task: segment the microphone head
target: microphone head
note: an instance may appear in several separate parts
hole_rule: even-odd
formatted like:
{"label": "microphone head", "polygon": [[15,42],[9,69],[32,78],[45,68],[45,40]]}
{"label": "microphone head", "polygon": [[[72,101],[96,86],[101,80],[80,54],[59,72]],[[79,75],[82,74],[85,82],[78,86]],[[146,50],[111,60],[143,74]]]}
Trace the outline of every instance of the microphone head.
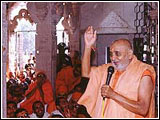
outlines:
{"label": "microphone head", "polygon": [[109,66],[108,69],[108,73],[113,74],[114,72],[114,67],[113,66]]}

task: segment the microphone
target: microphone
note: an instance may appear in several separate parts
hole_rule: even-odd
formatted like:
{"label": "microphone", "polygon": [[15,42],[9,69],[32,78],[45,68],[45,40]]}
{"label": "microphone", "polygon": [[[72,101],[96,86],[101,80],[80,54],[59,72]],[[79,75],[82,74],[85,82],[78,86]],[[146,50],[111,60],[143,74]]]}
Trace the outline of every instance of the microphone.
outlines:
{"label": "microphone", "polygon": [[[114,72],[114,67],[113,66],[109,66],[108,69],[108,73],[106,81],[106,85],[109,85],[112,75]],[[105,97],[103,97],[103,100],[105,100]]]}
{"label": "microphone", "polygon": [[113,73],[114,73],[114,67],[113,66],[109,66],[108,69],[108,73],[106,81],[106,85],[109,85],[110,81],[111,78]]}

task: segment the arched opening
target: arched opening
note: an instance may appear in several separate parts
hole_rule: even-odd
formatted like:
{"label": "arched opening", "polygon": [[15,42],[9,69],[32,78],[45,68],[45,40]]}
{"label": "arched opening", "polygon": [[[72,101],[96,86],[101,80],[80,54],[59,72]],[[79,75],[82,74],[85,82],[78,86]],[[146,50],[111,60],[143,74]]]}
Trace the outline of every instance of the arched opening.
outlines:
{"label": "arched opening", "polygon": [[25,64],[27,64],[29,59],[32,59],[33,56],[35,56],[35,41],[36,29],[36,25],[32,20],[29,13],[28,13],[26,5],[27,5],[27,2],[18,2],[20,3],[16,3],[12,8],[9,14],[9,22],[10,20],[9,29],[9,46],[8,65],[8,72],[12,72],[15,77],[21,72],[19,71],[23,71],[25,67]]}

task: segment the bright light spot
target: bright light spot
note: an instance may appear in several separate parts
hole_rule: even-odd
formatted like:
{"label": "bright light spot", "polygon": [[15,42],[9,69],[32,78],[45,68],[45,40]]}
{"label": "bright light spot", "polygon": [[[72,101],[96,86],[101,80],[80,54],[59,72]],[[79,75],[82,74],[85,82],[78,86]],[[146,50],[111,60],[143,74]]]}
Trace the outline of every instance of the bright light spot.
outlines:
{"label": "bright light spot", "polygon": [[[36,28],[36,24],[34,23],[31,24],[29,21],[23,18],[21,19],[17,19],[18,24],[14,30],[14,34],[13,32],[11,36],[10,35],[9,48],[9,71],[13,72],[13,74],[16,70],[16,72],[20,70],[24,70],[24,65],[28,63],[28,60],[30,57],[31,52],[34,56],[35,54],[35,42]],[[20,10],[23,9],[27,9],[26,4],[26,2],[20,2],[22,3],[17,3],[18,5],[11,12],[10,19],[12,19],[16,16],[17,16]]]}
{"label": "bright light spot", "polygon": [[[65,17],[62,17],[56,26],[56,31],[57,29],[56,33],[57,37],[57,46],[60,42],[64,42],[68,47],[69,40],[69,37],[65,30],[64,29],[63,24],[62,26],[62,22],[64,18]],[[67,54],[69,54],[67,50],[66,53]]]}
{"label": "bright light spot", "polygon": [[18,16],[18,14],[21,8],[22,9],[27,9],[26,4],[28,3],[26,2],[16,2],[18,3],[15,3],[19,5],[17,6],[12,10],[10,15],[10,19],[13,20],[13,19],[17,14]]}

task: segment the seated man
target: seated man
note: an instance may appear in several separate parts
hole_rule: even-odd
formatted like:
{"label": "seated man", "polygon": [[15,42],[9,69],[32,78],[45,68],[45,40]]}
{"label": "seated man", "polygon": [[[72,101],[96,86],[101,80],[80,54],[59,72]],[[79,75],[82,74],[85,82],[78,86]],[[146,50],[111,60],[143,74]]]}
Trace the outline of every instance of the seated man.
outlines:
{"label": "seated man", "polygon": [[32,106],[33,113],[29,116],[32,118],[48,118],[49,115],[48,112],[45,111],[45,107],[43,103],[40,101],[35,101]]}
{"label": "seated man", "polygon": [[77,118],[91,118],[91,117],[88,113],[86,107],[77,103],[79,99],[82,95],[82,93],[80,92],[74,92],[72,95],[72,97],[69,102],[69,106],[71,113],[72,117]]}
{"label": "seated man", "polygon": [[30,114],[32,114],[33,110],[32,112],[32,104],[36,101],[38,100],[39,101],[43,102],[43,104],[47,104],[48,105],[47,108],[47,112],[50,113],[54,110],[56,109],[56,108],[53,96],[52,86],[50,82],[47,78],[47,77],[44,72],[38,72],[36,76],[36,81],[30,84],[29,88],[28,89],[25,93],[26,99],[19,105],[22,107],[26,109],[29,113]]}
{"label": "seated man", "polygon": [[67,89],[65,94],[69,94],[71,91],[75,86],[76,85],[79,83],[80,83],[81,77],[81,66],[80,64],[78,65],[73,66],[75,67],[67,66],[61,69],[61,71],[57,74],[56,83],[56,96],[57,96],[62,93],[59,92],[59,88],[62,86],[67,88],[65,89]]}
{"label": "seated man", "polygon": [[51,115],[54,114],[58,114],[65,118],[71,118],[72,117],[71,114],[69,107],[69,102],[67,101],[67,97],[65,96],[58,96],[56,99],[56,104],[57,110],[53,111]]}
{"label": "seated man", "polygon": [[7,104],[7,118],[15,118],[15,112],[17,108],[17,106],[16,102],[12,101],[8,101]]}

